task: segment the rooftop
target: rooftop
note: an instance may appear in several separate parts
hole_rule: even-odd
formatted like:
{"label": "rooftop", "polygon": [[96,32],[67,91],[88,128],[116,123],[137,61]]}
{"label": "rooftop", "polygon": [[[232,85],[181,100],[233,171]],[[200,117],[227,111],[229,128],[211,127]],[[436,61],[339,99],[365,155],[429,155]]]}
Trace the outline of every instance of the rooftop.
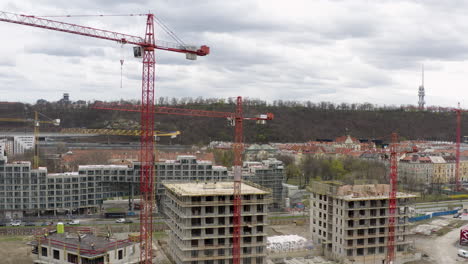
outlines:
{"label": "rooftop", "polygon": [[[385,199],[389,199],[390,188],[390,184],[364,184],[346,185],[340,182],[322,181],[314,181],[309,191],[321,194],[331,195],[336,198],[345,200],[349,201],[370,200]],[[413,194],[405,193],[401,192],[396,193],[397,198],[416,198],[417,196]]]}
{"label": "rooftop", "polygon": [[127,169],[130,167],[127,165],[79,165],[79,169],[102,169],[113,168],[118,169],[116,168],[123,169]]}
{"label": "rooftop", "polygon": [[[58,248],[63,249],[65,246],[67,251],[76,252],[80,251],[80,256],[89,256],[95,257],[106,253],[109,251],[124,247],[131,245],[135,243],[127,239],[125,240],[119,240],[111,239],[109,240],[104,237],[99,237],[92,234],[81,234],[81,239],[78,238],[78,234],[74,233],[64,233],[60,234],[56,233],[51,233],[47,236],[40,237],[41,241],[41,244],[50,244],[54,248]],[[36,240],[28,243],[32,245],[37,245],[38,241]]]}
{"label": "rooftop", "polygon": [[80,174],[77,172],[66,172],[62,173],[50,173],[46,176],[77,176]]}
{"label": "rooftop", "polygon": [[[172,191],[176,194],[180,196],[201,196],[224,195],[233,195],[233,186],[234,182],[202,182],[198,183],[194,182],[186,183],[165,183],[164,187]],[[258,188],[246,183],[241,183],[241,191],[242,195],[253,194],[268,194],[269,192]]]}

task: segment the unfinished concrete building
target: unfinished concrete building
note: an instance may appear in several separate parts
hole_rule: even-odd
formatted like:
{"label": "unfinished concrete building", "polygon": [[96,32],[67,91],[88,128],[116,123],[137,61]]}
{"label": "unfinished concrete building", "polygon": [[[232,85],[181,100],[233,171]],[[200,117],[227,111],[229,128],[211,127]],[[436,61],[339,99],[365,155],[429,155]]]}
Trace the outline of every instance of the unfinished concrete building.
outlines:
{"label": "unfinished concrete building", "polygon": [[270,210],[277,210],[284,207],[283,184],[286,180],[284,169],[283,162],[274,158],[270,158],[259,162],[244,162],[243,167],[243,173],[242,177],[243,179],[260,185],[267,188],[271,189],[273,201],[270,206]]}
{"label": "unfinished concrete building", "polygon": [[[171,255],[176,264],[227,264],[232,263],[233,203],[233,182],[201,183],[190,182],[192,183],[165,183],[167,202],[166,207],[167,223],[171,230],[169,245]],[[242,197],[241,258],[241,264],[265,264],[266,248],[267,203],[271,202],[269,190],[254,184],[244,182],[241,187]]]}
{"label": "unfinished concrete building", "polygon": [[[383,184],[355,185],[347,185],[337,182],[312,182],[311,195],[310,229],[313,242],[319,245],[323,250],[324,255],[332,259],[342,261],[346,263],[384,263],[387,252],[389,213],[389,185]],[[395,228],[395,242],[396,254],[398,262],[413,257],[408,253],[408,247],[413,241],[409,240],[408,204],[416,195],[398,192],[396,223]]]}
{"label": "unfinished concrete building", "polygon": [[117,240],[109,237],[97,236],[93,234],[93,230],[86,228],[75,228],[67,227],[61,231],[59,226],[56,230],[46,230],[41,234],[36,235],[36,239],[28,244],[32,246],[32,253],[37,255],[32,262],[35,264],[64,264],[68,263],[79,264],[101,264],[105,263],[120,264],[135,264],[140,263],[140,249],[138,236],[131,236],[127,239]]}

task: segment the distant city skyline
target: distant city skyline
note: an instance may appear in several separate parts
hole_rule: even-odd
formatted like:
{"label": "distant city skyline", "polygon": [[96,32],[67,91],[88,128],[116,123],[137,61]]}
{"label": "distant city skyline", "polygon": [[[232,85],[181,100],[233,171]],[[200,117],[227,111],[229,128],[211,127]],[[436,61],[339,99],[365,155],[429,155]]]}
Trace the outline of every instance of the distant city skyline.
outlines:
{"label": "distant city skyline", "polygon": [[[454,2],[401,0],[393,1],[296,1],[294,5],[283,1],[248,1],[222,2],[211,0],[200,1],[187,5],[185,1],[115,0],[111,6],[109,1],[74,1],[65,5],[59,0],[27,0],[23,1],[7,1],[0,4],[0,11],[34,15],[133,14],[152,11],[186,43],[211,46],[212,54],[194,61],[186,61],[184,55],[158,51],[156,95],[164,97],[186,97],[223,98],[239,96],[257,98],[271,102],[275,100],[326,101],[337,103],[370,103],[378,105],[418,105],[417,91],[420,84],[420,65],[425,64],[426,81],[425,94],[426,106],[437,105],[456,108],[458,101],[468,96],[468,78],[466,74],[468,50],[467,26],[463,23],[468,2]],[[59,100],[63,93],[70,93],[71,99],[96,100],[141,99],[141,61],[132,57],[132,46],[58,32],[0,22],[0,29],[4,36],[0,53],[0,101],[18,101],[33,103],[38,99],[53,101]],[[145,26],[145,17],[52,17],[51,19],[135,35],[142,36]],[[172,41],[170,37],[157,28],[157,39]],[[124,59],[123,72],[123,87],[120,89],[120,59]],[[461,101],[461,107],[468,108],[468,102]]]}

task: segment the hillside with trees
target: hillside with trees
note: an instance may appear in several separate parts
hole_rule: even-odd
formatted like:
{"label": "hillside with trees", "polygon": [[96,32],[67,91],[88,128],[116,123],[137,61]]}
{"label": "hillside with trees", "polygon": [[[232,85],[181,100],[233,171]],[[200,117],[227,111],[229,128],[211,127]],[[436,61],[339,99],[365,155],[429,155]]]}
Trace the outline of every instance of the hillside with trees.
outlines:
{"label": "hillside with trees", "polygon": [[[455,137],[455,113],[445,110],[419,111],[415,109],[402,106],[376,106],[369,103],[356,104],[321,102],[274,101],[270,103],[256,99],[244,99],[244,110],[245,116],[253,116],[268,112],[273,113],[276,117],[265,125],[258,125],[251,121],[245,121],[244,133],[246,142],[264,143],[269,142],[301,142],[318,139],[332,139],[347,134],[363,139],[377,139],[388,135],[393,131],[397,131],[403,139],[420,139],[454,141]],[[0,104],[0,117],[10,117],[33,118],[33,111],[38,111],[51,118],[58,118],[62,120],[61,128],[118,128],[137,129],[139,125],[139,114],[134,112],[124,112],[92,109],[92,102],[78,104],[38,100],[37,104]],[[183,135],[174,143],[183,144],[205,144],[211,141],[228,141],[233,139],[233,130],[226,120],[216,118],[156,115],[157,130],[169,131],[180,130]],[[160,106],[165,106],[205,110],[235,112],[235,101],[231,99],[207,99],[201,98],[159,98],[156,103]],[[20,124],[0,122],[0,130],[14,130],[25,131],[29,129],[26,124]],[[136,101],[122,101],[116,103],[129,104],[140,104]],[[467,131],[468,124],[465,120],[462,125],[462,131]],[[45,131],[55,129],[44,126],[41,130]]]}

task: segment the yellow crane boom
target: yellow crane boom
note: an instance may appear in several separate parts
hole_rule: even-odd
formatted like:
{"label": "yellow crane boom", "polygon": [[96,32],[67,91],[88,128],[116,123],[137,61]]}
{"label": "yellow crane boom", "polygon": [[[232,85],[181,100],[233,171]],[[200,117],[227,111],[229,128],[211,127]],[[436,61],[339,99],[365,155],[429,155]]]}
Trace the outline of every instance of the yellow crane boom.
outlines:
{"label": "yellow crane boom", "polygon": [[49,124],[58,125],[60,124],[60,120],[58,119],[48,121],[46,120],[41,120],[35,121],[35,119],[30,119],[12,118],[1,118],[0,116],[0,122],[30,122],[34,123],[37,122],[41,124]]}

